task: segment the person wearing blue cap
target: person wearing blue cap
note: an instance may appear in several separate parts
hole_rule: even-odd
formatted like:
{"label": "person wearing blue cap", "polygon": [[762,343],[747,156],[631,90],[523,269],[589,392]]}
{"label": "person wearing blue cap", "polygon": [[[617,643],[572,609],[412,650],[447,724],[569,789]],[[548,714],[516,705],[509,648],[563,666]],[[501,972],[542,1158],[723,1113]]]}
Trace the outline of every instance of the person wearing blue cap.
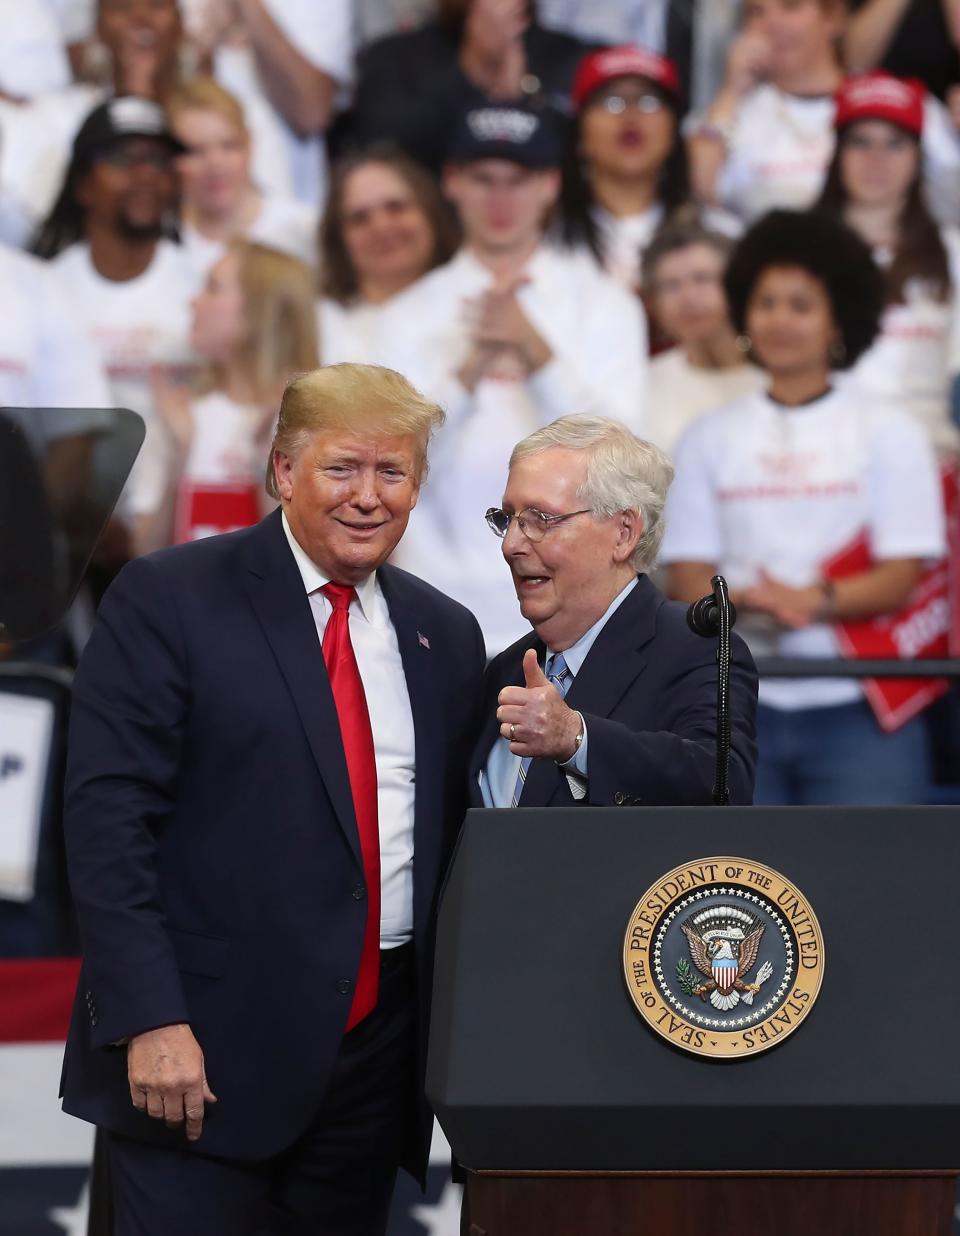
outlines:
{"label": "person wearing blue cap", "polygon": [[528,107],[488,103],[465,111],[455,124],[444,171],[444,189],[459,213],[465,240],[454,258],[393,300],[381,324],[382,359],[408,376],[447,409],[448,423],[437,439],[435,465],[401,552],[401,564],[434,582],[438,581],[480,618],[490,656],[522,634],[514,596],[483,526],[482,513],[497,498],[513,443],[537,427],[567,413],[596,413],[615,417],[636,432],[643,429],[646,376],[646,324],[640,302],[603,273],[587,255],[557,250],[544,237],[559,191],[560,142],[546,114]]}

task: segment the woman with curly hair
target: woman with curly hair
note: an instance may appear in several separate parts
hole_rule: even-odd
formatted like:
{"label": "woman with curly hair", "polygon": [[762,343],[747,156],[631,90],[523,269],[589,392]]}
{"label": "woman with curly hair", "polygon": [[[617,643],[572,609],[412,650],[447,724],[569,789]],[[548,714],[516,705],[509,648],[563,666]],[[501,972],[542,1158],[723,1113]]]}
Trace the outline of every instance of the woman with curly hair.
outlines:
{"label": "woman with curly hair", "polygon": [[[921,577],[924,561],[944,552],[943,513],[935,457],[922,429],[906,413],[857,398],[832,382],[832,371],[853,366],[877,337],[885,299],[884,279],[864,241],[841,222],[819,212],[774,211],[753,226],[734,251],[725,280],[732,319],[742,346],[767,376],[767,391],[746,396],[693,424],[676,453],[677,477],[668,504],[663,560],[670,564],[670,591],[687,601],[708,592],[710,577],[718,570],[727,576],[740,616],[739,628],[756,655],[833,658],[839,654],[838,625],[897,613]],[[856,678],[763,680],[758,721],[760,752],[755,801],[765,803],[901,803],[921,800],[927,783],[926,735],[921,719],[913,715],[892,732],[882,730]]]}

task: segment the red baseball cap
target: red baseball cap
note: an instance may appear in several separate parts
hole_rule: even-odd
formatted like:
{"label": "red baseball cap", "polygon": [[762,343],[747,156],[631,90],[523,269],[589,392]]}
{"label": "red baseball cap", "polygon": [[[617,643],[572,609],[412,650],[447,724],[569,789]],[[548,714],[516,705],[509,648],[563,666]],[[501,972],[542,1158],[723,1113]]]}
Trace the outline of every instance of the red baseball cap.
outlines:
{"label": "red baseball cap", "polygon": [[835,128],[839,129],[854,121],[869,119],[885,120],[919,137],[922,133],[926,88],[920,80],[899,78],[884,72],[878,71],[850,77],[845,80],[836,95]]}
{"label": "red baseball cap", "polygon": [[678,98],[680,94],[680,83],[676,64],[670,59],[635,44],[625,44],[588,54],[580,61],[574,77],[571,94],[575,108],[579,111],[592,93],[610,80],[625,76],[639,76],[649,80]]}

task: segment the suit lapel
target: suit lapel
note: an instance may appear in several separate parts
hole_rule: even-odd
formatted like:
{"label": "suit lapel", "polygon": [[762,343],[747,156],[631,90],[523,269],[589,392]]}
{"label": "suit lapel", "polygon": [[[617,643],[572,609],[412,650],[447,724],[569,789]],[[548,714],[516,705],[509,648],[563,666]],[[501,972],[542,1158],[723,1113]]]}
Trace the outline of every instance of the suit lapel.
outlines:
{"label": "suit lapel", "polygon": [[[660,595],[647,577],[642,574],[633,590],[614,613],[598,635],[564,699],[570,707],[583,713],[606,718],[610,716],[620,701],[647,666],[645,646],[655,634],[656,612],[660,602]],[[530,767],[519,806],[549,806],[559,797],[573,801],[564,772],[551,760],[535,759]]]}
{"label": "suit lapel", "polygon": [[449,736],[444,733],[445,717],[443,671],[438,661],[440,643],[432,622],[435,616],[423,606],[421,598],[402,573],[387,565],[379,569],[377,575],[396,634],[407,687],[414,727],[415,750],[414,852],[415,928],[424,924],[424,899],[436,885],[442,852],[444,793],[444,753],[448,748]]}
{"label": "suit lapel", "polygon": [[648,657],[644,649],[655,633],[656,615],[661,597],[646,575],[639,577],[637,585],[616,611],[598,635],[566,697],[569,706],[581,712],[608,718],[636,679],[646,668]]}
{"label": "suit lapel", "polygon": [[244,588],[266,636],[297,709],[315,761],[339,823],[359,863],[363,860],[337,714],[310,604],[301,577],[285,537],[279,511],[258,524],[248,544]]}

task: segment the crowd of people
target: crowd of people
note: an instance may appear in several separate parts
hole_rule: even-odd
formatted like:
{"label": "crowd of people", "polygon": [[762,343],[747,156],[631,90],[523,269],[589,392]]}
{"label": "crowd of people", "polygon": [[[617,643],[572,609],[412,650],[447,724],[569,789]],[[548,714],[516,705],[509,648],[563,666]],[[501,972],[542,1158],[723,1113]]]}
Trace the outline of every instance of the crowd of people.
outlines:
{"label": "crowd of people", "polygon": [[[253,524],[274,504],[262,485],[282,389],[294,375],[343,360],[389,366],[446,410],[423,492],[395,561],[469,606],[492,657],[527,629],[483,513],[500,506],[512,448],[521,438],[569,413],[612,417],[668,453],[676,469],[656,581],[671,597],[692,601],[723,571],[755,656],[946,655],[951,623],[958,432],[952,398],[960,364],[960,27],[939,3],[826,0],[620,0],[323,0],[0,0],[0,255],[6,310],[0,323],[0,406],[130,407],[145,419],[146,440],[115,517],[111,564],[174,543]],[[949,684],[816,678],[761,683],[759,803],[923,802],[930,780],[929,705]]]}

